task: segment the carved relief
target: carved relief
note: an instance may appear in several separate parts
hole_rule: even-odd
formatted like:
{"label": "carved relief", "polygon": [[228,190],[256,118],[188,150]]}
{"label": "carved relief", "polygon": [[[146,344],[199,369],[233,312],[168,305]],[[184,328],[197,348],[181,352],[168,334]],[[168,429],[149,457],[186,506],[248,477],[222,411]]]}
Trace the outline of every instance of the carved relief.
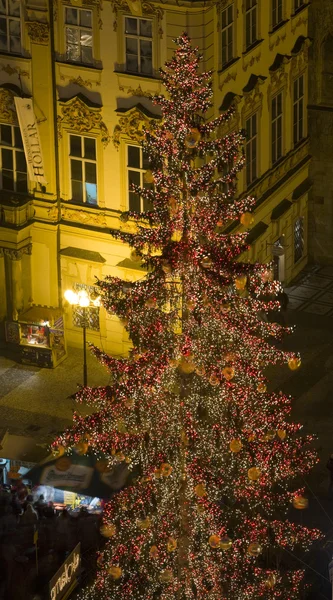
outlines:
{"label": "carved relief", "polygon": [[81,76],[69,78],[65,76],[62,74],[60,74],[60,78],[63,82],[64,81],[68,80],[69,83],[77,85],[80,87],[84,88],[88,88],[92,89],[93,85],[100,86],[102,82],[98,81],[94,81],[89,79],[82,79],[82,77]]}
{"label": "carved relief", "polygon": [[254,112],[262,106],[263,98],[263,92],[261,92],[260,87],[265,81],[259,78],[254,88],[251,92],[244,92],[244,104],[242,110],[242,120],[244,120],[245,114],[249,114]]}
{"label": "carved relief", "polygon": [[150,97],[156,92],[152,91],[143,91],[140,85],[136,89],[132,87],[128,86],[124,86],[120,85],[119,90],[124,92],[127,91],[127,94],[134,96],[151,98]]}
{"label": "carved relief", "polygon": [[233,72],[230,72],[226,77],[219,85],[219,88],[221,92],[223,88],[223,87],[232,80],[235,81],[237,76],[237,71]]}
{"label": "carved relief", "polygon": [[258,63],[260,60],[261,56],[261,52],[260,51],[257,55],[253,55],[248,62],[245,62],[245,59],[243,59],[243,71],[247,71],[249,67],[252,67],[255,63],[256,62]]}
{"label": "carved relief", "polygon": [[115,126],[112,138],[114,145],[118,149],[120,142],[120,137],[124,136],[131,139],[137,141],[135,142],[141,143],[144,137],[144,130],[149,129],[150,123],[150,119],[136,108],[134,108],[125,116],[121,116],[119,120],[119,124]]}
{"label": "carved relief", "polygon": [[299,18],[291,27],[291,31],[293,35],[295,34],[296,30],[297,29],[303,25],[307,25],[308,21],[308,17],[304,17],[300,17]]}
{"label": "carved relief", "polygon": [[66,124],[71,129],[81,134],[93,130],[98,130],[104,147],[107,146],[110,141],[110,136],[107,128],[105,124],[102,120],[101,109],[88,107],[80,98],[76,97],[62,106],[61,110],[62,116],[58,116],[58,120],[57,124],[58,128],[58,137],[62,138],[62,123]]}
{"label": "carved relief", "polygon": [[115,18],[113,25],[114,32],[118,27],[118,20],[119,12],[128,12],[128,9],[134,16],[145,16],[156,17],[157,20],[158,32],[161,39],[163,36],[163,30],[161,24],[164,14],[164,10],[159,6],[150,3],[145,1],[137,0],[111,0],[111,2]]}
{"label": "carved relief", "polygon": [[275,47],[279,46],[280,42],[282,42],[286,40],[286,31],[280,38],[279,34],[277,37],[273,42],[269,44],[269,50],[272,51]]}
{"label": "carved relief", "polygon": [[17,117],[14,102],[14,97],[13,93],[9,90],[5,88],[0,88],[0,118],[2,122],[8,123],[17,124]]}
{"label": "carved relief", "polygon": [[75,210],[67,208],[62,207],[61,211],[61,215],[64,220],[71,221],[75,221],[79,222],[83,224],[88,224],[96,226],[106,227],[106,217],[105,213],[99,212],[90,212],[82,210]]}
{"label": "carved relief", "polygon": [[2,65],[1,67],[1,71],[3,71],[9,75],[10,76],[16,74],[20,77],[25,77],[30,78],[29,72],[27,71],[22,70],[18,67],[13,67],[12,65],[8,64],[6,65]]}
{"label": "carved relief", "polygon": [[48,44],[49,38],[49,25],[50,24],[36,21],[27,21],[26,24],[28,34],[32,42],[40,44]]}
{"label": "carved relief", "polygon": [[294,166],[302,161],[309,153],[309,144],[308,140],[305,144],[300,147],[297,151],[290,155],[280,164],[266,177],[258,183],[258,185],[254,187],[251,193],[254,197],[258,198],[266,192],[273,186],[291,170]]}
{"label": "carved relief", "polygon": [[10,258],[12,260],[16,260],[14,261],[21,260],[23,256],[24,255],[31,255],[32,253],[32,244],[28,244],[28,245],[20,249],[14,249],[4,248],[4,254]]}
{"label": "carved relief", "polygon": [[270,83],[267,90],[267,97],[268,107],[270,107],[271,99],[276,93],[287,85],[288,77],[288,73],[286,73],[286,64],[288,64],[290,60],[289,58],[285,57],[282,64],[276,71],[271,73]]}
{"label": "carved relief", "polygon": [[291,70],[290,68],[291,79],[300,74],[308,66],[309,56],[309,48],[311,44],[310,39],[305,39],[301,50],[298,54],[292,57],[291,62]]}

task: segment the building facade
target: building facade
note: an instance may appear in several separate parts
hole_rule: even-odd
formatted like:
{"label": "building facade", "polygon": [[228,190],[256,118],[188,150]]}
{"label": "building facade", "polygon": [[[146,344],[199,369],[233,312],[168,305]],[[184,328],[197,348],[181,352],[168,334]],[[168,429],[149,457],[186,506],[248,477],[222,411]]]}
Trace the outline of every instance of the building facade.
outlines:
{"label": "building facade", "polygon": [[[67,343],[80,346],[82,333],[78,311],[63,300],[65,289],[85,289],[93,291],[96,278],[112,275],[131,281],[143,276],[128,247],[111,236],[110,231],[121,227],[131,231],[131,223],[122,223],[119,218],[122,211],[140,207],[141,200],[130,189],[131,182],[141,183],[146,166],[140,145],[144,125],[160,116],[148,96],[162,91],[158,71],[174,50],[173,39],[186,30],[203,55],[203,68],[213,70],[214,103],[210,116],[216,116],[234,104],[236,109],[233,117],[220,134],[243,128],[247,131],[246,166],[239,179],[238,194],[255,196],[257,203],[250,235],[251,248],[245,260],[274,261],[276,277],[285,283],[293,279],[307,262],[308,244],[309,144],[307,126],[308,57],[310,42],[308,35],[308,4],[302,0],[230,0],[157,3],[138,0],[3,0],[0,9],[0,157],[1,161],[0,284],[0,319],[6,326],[7,344],[26,343],[29,336],[33,344],[40,343],[43,333],[28,326],[50,320],[54,338],[64,313]],[[88,338],[105,350],[120,356],[126,354],[129,346],[126,332],[118,319],[95,306],[89,308]],[[34,126],[38,131],[28,157],[22,139]],[[21,322],[26,324],[18,335],[14,325]]]}

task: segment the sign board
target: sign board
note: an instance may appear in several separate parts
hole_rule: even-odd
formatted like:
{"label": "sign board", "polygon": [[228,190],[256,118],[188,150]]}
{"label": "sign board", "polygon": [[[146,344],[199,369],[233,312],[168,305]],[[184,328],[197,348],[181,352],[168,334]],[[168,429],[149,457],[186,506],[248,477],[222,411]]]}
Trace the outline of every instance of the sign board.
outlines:
{"label": "sign board", "polygon": [[14,100],[22,138],[29,176],[30,181],[35,181],[45,185],[47,182],[45,178],[43,158],[38,129],[37,120],[33,108],[32,100],[30,99],[15,97]]}
{"label": "sign board", "polygon": [[80,542],[74,549],[51,580],[49,586],[49,596],[50,600],[61,600],[65,598],[69,590],[74,588],[74,585],[78,577],[80,564]]}

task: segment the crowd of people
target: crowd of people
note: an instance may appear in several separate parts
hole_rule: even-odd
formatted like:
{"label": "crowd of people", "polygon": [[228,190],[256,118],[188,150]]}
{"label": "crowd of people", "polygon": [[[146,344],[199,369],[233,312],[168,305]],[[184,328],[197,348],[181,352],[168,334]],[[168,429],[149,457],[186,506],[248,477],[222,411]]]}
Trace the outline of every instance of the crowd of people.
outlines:
{"label": "crowd of people", "polygon": [[0,600],[42,600],[49,597],[48,592],[48,584],[67,556],[80,541],[81,547],[81,556],[83,560],[83,567],[85,562],[93,569],[95,556],[102,543],[102,539],[99,532],[100,526],[100,515],[91,515],[85,507],[81,507],[78,512],[73,514],[64,507],[58,512],[52,502],[46,502],[42,494],[36,498],[29,493],[23,501],[19,497],[16,490],[7,486],[1,486],[0,494]]}

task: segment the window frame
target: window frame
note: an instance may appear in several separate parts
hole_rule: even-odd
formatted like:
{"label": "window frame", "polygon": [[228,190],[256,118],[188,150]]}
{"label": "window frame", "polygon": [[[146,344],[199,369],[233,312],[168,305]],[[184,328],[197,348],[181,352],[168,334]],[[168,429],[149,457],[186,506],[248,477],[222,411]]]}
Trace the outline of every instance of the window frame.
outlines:
{"label": "window frame", "polygon": [[[74,64],[89,66],[93,66],[95,64],[94,33],[94,12],[93,7],[73,6],[64,6],[64,35],[65,57],[67,63]],[[91,32],[91,46],[86,46],[80,43],[79,42],[80,56],[78,60],[68,57],[68,48],[67,29],[71,29],[78,30],[81,39],[80,31],[87,31]],[[80,12],[89,12],[91,15],[91,25],[90,27],[78,24],[67,23],[67,18],[66,14],[68,9],[77,11],[79,17]],[[82,55],[82,49],[86,47],[91,47],[91,54],[91,61],[83,60]]]}
{"label": "window frame", "polygon": [[[259,4],[258,0],[244,0],[245,4],[244,28],[245,28],[244,36],[244,40],[245,52],[249,51],[259,40]],[[255,39],[252,39],[252,32],[251,34],[251,40],[247,44],[247,35],[248,31],[253,32],[252,31],[255,26]],[[246,3],[248,2],[252,4],[246,9]],[[248,27],[248,17],[249,21],[250,27]],[[254,16],[254,26],[253,23],[253,14]]]}
{"label": "window frame", "polygon": [[[15,56],[19,56],[23,54],[22,33],[23,33],[22,29],[22,19],[23,11],[21,10],[22,6],[22,3],[19,3],[19,16],[10,15],[9,10],[10,0],[5,0],[6,4],[6,13],[0,15],[0,19],[1,18],[6,20],[6,27],[7,49],[0,49],[0,53],[11,54]],[[19,34],[20,48],[18,52],[12,50],[10,46],[10,31],[9,22],[14,21],[19,22],[20,36]]]}
{"label": "window frame", "polygon": [[[20,129],[18,125],[7,123],[0,123],[0,190],[6,192],[12,192],[20,194],[27,194],[29,191],[29,183],[27,163]],[[3,175],[4,171],[11,171],[13,174],[13,189],[3,187]],[[3,167],[3,150],[11,151],[13,168],[11,169],[7,169]],[[11,130],[11,138],[12,142],[11,145],[2,142],[2,138],[1,127],[9,127]],[[22,171],[17,169],[17,153],[23,154],[26,170]],[[17,175],[19,173],[25,174],[25,183],[26,181],[25,189],[19,190],[17,187],[18,180]],[[16,143],[15,128],[18,132],[22,145],[18,146]]]}
{"label": "window frame", "polygon": [[297,14],[301,9],[307,5],[307,4],[306,0],[293,0],[293,14]]}
{"label": "window frame", "polygon": [[[245,156],[246,160],[245,167],[245,178],[246,188],[250,187],[259,177],[259,111],[257,110],[246,118],[244,123],[246,132],[247,132],[247,123],[251,122],[250,123],[250,127],[251,131],[250,137],[247,137],[245,144]],[[253,135],[253,120],[255,117],[255,132]],[[253,148],[255,145],[255,156],[253,159]],[[254,165],[255,175],[253,175],[253,163]],[[248,178],[249,170],[250,172],[250,178]],[[248,160],[250,153],[250,161]]]}
{"label": "window frame", "polygon": [[[271,99],[270,105],[271,115],[270,123],[271,135],[271,160],[272,166],[276,165],[281,159],[284,155],[284,150],[283,146],[284,142],[284,90],[279,90]],[[277,100],[280,95],[281,97],[281,112],[274,117],[273,116],[273,103]],[[281,139],[281,153],[278,157],[278,140]],[[278,122],[281,121],[281,137],[278,136]],[[276,128],[275,137],[274,141],[273,130],[275,127]],[[276,145],[276,149],[274,153],[274,145]]]}
{"label": "window frame", "polygon": [[[69,132],[68,138],[69,150],[68,154],[69,164],[70,197],[72,202],[82,205],[83,204],[92,208],[100,206],[98,192],[99,192],[98,171],[98,146],[96,137],[87,135],[82,135],[76,132]],[[86,163],[93,164],[95,165],[95,170],[96,180],[95,184],[96,188],[96,202],[94,203],[87,201],[87,193],[86,184],[93,183],[93,182],[86,182]],[[81,169],[82,175],[81,185],[82,183],[82,200],[80,200],[73,198],[73,181],[79,181],[72,177],[72,160],[80,161],[82,165]],[[94,140],[95,146],[95,159],[86,158],[86,157],[82,155],[85,151],[84,144],[84,139]],[[71,138],[74,137],[81,138],[81,156],[71,155]]]}
{"label": "window frame", "polygon": [[[154,20],[152,16],[137,16],[125,14],[123,16],[123,47],[124,57],[123,55],[124,72],[134,76],[149,77],[154,77],[154,62],[155,58],[154,37]],[[127,64],[127,39],[133,39],[137,41],[137,61],[138,71],[133,71],[129,70]],[[142,58],[140,41],[149,41],[151,45],[151,71],[148,73],[143,72],[141,68]],[[140,21],[149,21],[151,24],[151,37],[142,35],[140,33]],[[126,19],[137,20],[137,34],[126,33]]]}
{"label": "window frame", "polygon": [[[305,75],[306,74],[302,73],[292,81],[293,90],[293,94],[292,98],[293,102],[293,144],[294,148],[298,144],[305,138],[306,116],[305,110],[306,106],[306,101],[305,94],[306,90],[305,85]],[[300,82],[302,79],[302,95],[300,95]],[[295,85],[298,84],[297,87],[297,98],[295,98]],[[295,128],[297,132],[295,137]],[[295,112],[297,113],[295,116]]]}
{"label": "window frame", "polygon": [[[235,60],[236,56],[235,57],[236,51],[235,53],[236,45],[235,41],[236,31],[236,24],[237,12],[235,9],[235,4],[236,3],[232,2],[221,11],[221,16],[220,20],[221,24],[221,34],[220,38],[221,44],[221,69],[224,69]],[[229,12],[231,8],[232,13],[231,22],[227,22],[225,26],[223,26],[223,14],[226,13],[226,22],[229,18]],[[226,48],[227,59],[223,61],[224,48]],[[224,44],[223,41],[224,33],[227,39],[227,44]],[[229,50],[230,44],[231,46],[231,56],[229,56]],[[230,33],[231,32],[231,45],[229,40]]]}
{"label": "window frame", "polygon": [[[130,190],[129,172],[132,171],[140,174],[140,181],[139,186],[142,187],[152,188],[154,184],[145,184],[144,179],[144,173],[147,171],[148,167],[144,166],[144,154],[142,146],[139,145],[132,142],[126,142],[125,150],[125,154],[126,168],[125,166],[126,174],[126,210],[138,212],[145,212],[149,210],[149,206],[145,209],[144,203],[145,199],[141,196],[139,196],[140,206],[140,211],[134,208],[131,208],[131,198],[130,194],[136,194]],[[129,164],[129,147],[138,148],[140,153],[140,167],[136,167]]]}
{"label": "window frame", "polygon": [[[293,226],[293,260],[295,266],[299,261],[303,259],[305,255],[305,221],[304,216],[300,216],[295,219]],[[300,236],[301,243],[300,252],[298,248],[298,243],[295,236]],[[297,233],[296,230],[298,225],[300,225],[300,233]]]}
{"label": "window frame", "polygon": [[[271,0],[271,30],[273,31],[277,29],[284,21],[284,0]],[[274,14],[276,14],[277,18],[276,22],[274,22]],[[279,11],[281,13],[281,17],[279,20]]]}

